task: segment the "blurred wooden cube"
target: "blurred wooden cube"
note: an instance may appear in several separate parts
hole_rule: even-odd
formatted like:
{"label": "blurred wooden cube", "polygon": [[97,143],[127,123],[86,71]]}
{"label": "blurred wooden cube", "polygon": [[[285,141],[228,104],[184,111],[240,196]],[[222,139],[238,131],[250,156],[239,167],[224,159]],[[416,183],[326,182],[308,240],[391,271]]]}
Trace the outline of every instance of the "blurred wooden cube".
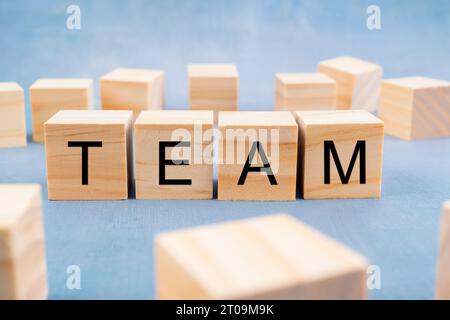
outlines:
{"label": "blurred wooden cube", "polygon": [[379,198],[381,194],[382,162],[382,154],[384,137],[382,121],[367,111],[359,110],[337,110],[333,111],[296,111],[296,115],[299,126],[300,135],[299,146],[300,162],[299,171],[300,175],[299,182],[304,199],[351,198]]}
{"label": "blurred wooden cube", "polygon": [[116,200],[128,198],[128,184],[132,177],[132,143],[131,139],[132,121],[133,116],[131,111],[120,111],[92,110],[90,111],[60,111],[45,123],[45,137],[47,166],[48,196],[49,200]]}
{"label": "blurred wooden cube", "polygon": [[434,79],[422,77],[410,77],[406,78],[390,79],[382,81],[381,94],[379,116],[385,121],[386,133],[405,140],[445,137],[450,137],[450,82],[442,81]]}
{"label": "blurred wooden cube", "polygon": [[109,110],[133,110],[135,119],[142,110],[159,110],[164,108],[165,102],[165,74],[163,70],[140,69],[136,69],[118,68],[100,78],[101,98],[102,108]]}
{"label": "blurred wooden cube", "polygon": [[191,110],[214,110],[214,120],[217,122],[219,111],[236,111],[238,107],[238,86],[239,76],[236,66],[232,64],[188,64],[189,90],[189,102]]}
{"label": "blurred wooden cube", "polygon": [[440,240],[439,249],[438,264],[436,280],[436,299],[443,300],[450,300],[450,200],[444,204],[441,222]]}
{"label": "blurred wooden cube", "polygon": [[214,123],[212,111],[167,111],[143,111],[135,122],[134,129],[136,184],[136,199],[212,199],[213,193],[213,131]]}
{"label": "blurred wooden cube", "polygon": [[1,184],[0,189],[0,300],[29,299],[46,299],[48,294],[47,275],[42,208],[41,210],[41,190],[39,185],[9,185]]}
{"label": "blurred wooden cube", "polygon": [[21,147],[27,145],[26,130],[24,96],[23,90],[16,82],[0,82],[0,148],[11,147]]}
{"label": "blurred wooden cube", "polygon": [[155,241],[156,261],[156,295],[158,299],[317,299],[363,299],[367,298],[366,279],[367,260],[361,256],[292,217],[284,214],[273,215],[164,233],[157,236]]}
{"label": "blurred wooden cube", "polygon": [[337,85],[337,109],[364,109],[372,112],[377,110],[379,101],[380,89],[380,85],[383,72],[382,67],[376,64],[355,58],[351,57],[340,57],[323,61],[318,64],[318,72],[323,73],[334,79]]}
{"label": "blurred wooden cube", "polygon": [[36,142],[44,142],[44,123],[60,110],[72,109],[70,110],[78,109],[76,110],[91,109],[93,106],[93,83],[91,79],[79,79],[64,78],[62,79],[40,79],[34,82],[30,88],[30,94],[33,130],[33,140]]}
{"label": "blurred wooden cube", "polygon": [[305,110],[319,110],[336,109],[336,82],[331,78],[324,74],[316,73],[285,73],[276,75],[276,98],[275,100],[276,110],[280,111],[284,110],[288,111]]}
{"label": "blurred wooden cube", "polygon": [[295,200],[296,194],[297,145],[298,137],[298,126],[291,112],[284,111],[262,112],[219,112],[219,154],[218,177],[218,200]]}

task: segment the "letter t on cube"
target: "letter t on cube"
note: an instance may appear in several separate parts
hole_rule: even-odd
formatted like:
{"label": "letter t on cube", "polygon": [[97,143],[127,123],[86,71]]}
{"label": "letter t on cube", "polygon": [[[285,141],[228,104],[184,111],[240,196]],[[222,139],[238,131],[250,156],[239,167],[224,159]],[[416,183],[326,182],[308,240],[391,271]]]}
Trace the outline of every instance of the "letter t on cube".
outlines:
{"label": "letter t on cube", "polygon": [[131,131],[132,111],[117,111],[60,111],[45,123],[45,139],[47,164],[48,194],[49,200],[116,200],[128,198],[128,184],[132,174],[132,154]]}
{"label": "letter t on cube", "polygon": [[304,199],[349,198],[379,198],[381,193],[382,152],[384,136],[384,122],[368,112],[361,110],[337,110],[335,111],[299,111],[295,113],[299,126],[300,170],[300,184]]}

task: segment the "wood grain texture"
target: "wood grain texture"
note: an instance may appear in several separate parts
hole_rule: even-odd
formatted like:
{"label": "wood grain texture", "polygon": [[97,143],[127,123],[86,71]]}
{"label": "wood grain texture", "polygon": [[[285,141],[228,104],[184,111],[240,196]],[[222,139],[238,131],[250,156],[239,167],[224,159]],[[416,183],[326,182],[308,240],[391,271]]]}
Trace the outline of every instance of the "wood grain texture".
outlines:
{"label": "wood grain texture", "polygon": [[[92,110],[90,111],[62,111],[58,113],[45,123],[45,134],[47,169],[48,194],[49,200],[112,200],[127,199],[129,179],[132,179],[132,143],[131,139],[132,121],[132,111],[120,111]],[[82,147],[68,147],[68,141],[102,141],[102,147],[89,147],[88,152],[88,185],[82,185]]]}
{"label": "wood grain texture", "polygon": [[22,147],[27,145],[26,134],[25,112],[24,95],[23,90],[16,82],[0,82],[0,148],[15,147]]}
{"label": "wood grain texture", "polygon": [[376,64],[355,58],[351,57],[340,57],[323,61],[318,64],[318,72],[323,73],[334,79],[337,85],[337,109],[364,109],[372,112],[378,109],[380,90],[380,85],[383,72],[382,67]]}
{"label": "wood grain texture", "polygon": [[384,120],[386,128],[386,133],[405,140],[425,139],[430,138],[446,137],[450,136],[450,82],[442,81],[434,79],[422,77],[409,77],[405,78],[390,79],[382,81],[379,116]]}
{"label": "wood grain texture", "polygon": [[55,78],[49,79],[39,79],[32,84],[30,88],[30,99],[32,116],[33,136],[34,141],[40,143],[44,142],[44,123],[60,110],[80,110],[91,109],[93,106],[93,84],[92,79],[72,78]]}
{"label": "wood grain texture", "polygon": [[[300,156],[299,167],[299,185],[304,199],[351,198],[379,198],[381,194],[382,162],[382,153],[384,137],[382,121],[368,112],[361,110],[338,110],[334,111],[299,111],[295,113],[299,126],[299,152]],[[344,173],[348,174],[348,169],[358,140],[365,141],[365,150],[366,182],[362,184],[360,178],[360,163],[361,151],[359,153],[347,184],[344,184],[339,175],[334,157],[330,155],[330,184],[325,183],[325,141],[333,141],[336,151]]]}
{"label": "wood grain texture", "polygon": [[0,185],[0,300],[9,299],[46,299],[48,292],[44,234],[41,204],[41,190],[39,185]]}
{"label": "wood grain texture", "polygon": [[189,105],[192,110],[213,110],[215,122],[217,122],[219,111],[236,111],[238,107],[238,87],[239,75],[236,66],[232,64],[188,64],[189,91]]}
{"label": "wood grain texture", "polygon": [[450,201],[446,201],[448,202],[444,203],[442,216],[441,221],[440,234],[439,251],[437,272],[436,279],[436,291],[435,295],[436,299],[443,300],[450,300]]}
{"label": "wood grain texture", "polygon": [[365,275],[367,266],[366,259],[285,213],[274,215],[193,228],[165,233],[158,235],[155,240],[156,260],[156,295],[158,299],[366,299]]}
{"label": "wood grain texture", "polygon": [[[213,154],[212,150],[214,121],[212,111],[143,111],[135,122],[134,130],[136,184],[136,199],[212,199],[213,193]],[[189,165],[165,165],[165,179],[186,179],[191,180],[191,185],[160,185],[160,160],[159,147],[161,141],[182,141],[190,143],[190,147],[182,147],[166,148],[165,159],[182,160],[189,160]],[[206,134],[207,129],[211,135]]]}
{"label": "wood grain texture", "polygon": [[[281,111],[267,112],[240,112],[219,112],[219,145],[218,184],[218,200],[295,200],[296,190],[297,146],[298,128],[294,118],[290,112]],[[263,167],[261,153],[265,154],[270,165],[276,184],[270,181],[267,171],[259,172],[248,172],[244,184],[238,184],[246,162],[249,157],[252,146],[260,140],[262,149],[255,153],[251,167]]]}
{"label": "wood grain texture", "polygon": [[312,110],[319,110],[336,109],[336,82],[331,78],[324,74],[314,73],[281,73],[276,75],[275,104],[276,108],[275,109],[279,111]]}
{"label": "wood grain texture", "polygon": [[163,70],[140,69],[118,68],[103,76],[100,79],[101,100],[102,108],[106,110],[132,110],[134,113],[134,117],[137,117],[142,110],[159,110],[164,108],[165,104],[165,74]]}

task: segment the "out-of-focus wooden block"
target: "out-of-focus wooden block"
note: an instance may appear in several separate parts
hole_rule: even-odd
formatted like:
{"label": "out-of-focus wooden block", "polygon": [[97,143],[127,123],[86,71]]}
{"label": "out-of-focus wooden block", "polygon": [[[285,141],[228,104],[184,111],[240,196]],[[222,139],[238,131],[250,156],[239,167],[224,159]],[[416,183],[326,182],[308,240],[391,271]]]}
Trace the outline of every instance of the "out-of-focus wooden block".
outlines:
{"label": "out-of-focus wooden block", "polygon": [[274,112],[219,112],[219,133],[218,200],[296,200],[296,178],[297,156],[298,127],[294,118],[290,112],[284,111]]}
{"label": "out-of-focus wooden block", "polygon": [[41,190],[39,185],[0,185],[0,300],[25,299],[46,299],[48,291],[43,222],[41,207]]}
{"label": "out-of-focus wooden block", "polygon": [[324,74],[316,73],[285,73],[276,75],[276,88],[275,97],[276,110],[282,111],[283,110],[289,111],[302,110],[321,110],[336,109],[336,82],[331,78]]}
{"label": "out-of-focus wooden block", "polygon": [[365,277],[368,263],[365,258],[288,215],[275,215],[169,232],[158,235],[155,241],[156,259],[156,296],[160,299],[365,299],[367,294]]}
{"label": "out-of-focus wooden block", "polygon": [[142,110],[158,110],[163,109],[165,102],[165,74],[163,70],[140,69],[133,69],[119,68],[101,77],[100,80],[101,98],[102,108],[110,110],[132,110],[136,118]]}
{"label": "out-of-focus wooden block", "polygon": [[367,111],[359,110],[338,110],[334,111],[299,111],[295,113],[299,126],[299,144],[300,164],[299,168],[300,176],[299,182],[304,199],[349,198],[378,198],[381,194],[382,160],[382,153],[384,137],[384,126],[382,121]]}
{"label": "out-of-focus wooden block", "polygon": [[445,300],[450,300],[450,200],[444,204],[443,208],[443,212],[441,222],[440,240],[439,249],[438,266],[437,270],[436,283],[436,299]]}
{"label": "out-of-focus wooden block", "polygon": [[15,82],[0,82],[0,148],[9,147],[21,147],[27,145],[26,134],[25,114],[24,97],[23,89]]}
{"label": "out-of-focus wooden block", "polygon": [[214,123],[212,111],[167,111],[143,111],[135,122],[134,129],[136,188],[136,198],[141,199],[211,199],[213,194],[213,131]]}
{"label": "out-of-focus wooden block", "polygon": [[194,110],[213,110],[215,121],[217,121],[218,111],[236,111],[238,107],[238,84],[239,76],[236,66],[232,64],[188,64],[189,90],[189,100],[190,108]]}
{"label": "out-of-focus wooden block", "polygon": [[33,140],[36,142],[44,142],[44,123],[59,111],[68,109],[75,110],[91,109],[93,106],[93,84],[92,79],[77,79],[66,78],[62,79],[40,79],[34,82],[30,88],[30,93],[33,133]]}
{"label": "out-of-focus wooden block", "polygon": [[131,139],[132,121],[133,116],[131,111],[120,111],[92,110],[90,111],[60,111],[45,123],[45,136],[47,167],[48,195],[50,200],[116,200],[128,198],[128,184],[132,177],[132,143]]}
{"label": "out-of-focus wooden block", "polygon": [[450,82],[443,81],[422,77],[411,77],[407,78],[390,79],[382,81],[379,117],[385,121],[386,133],[405,140],[444,137],[450,136]]}
{"label": "out-of-focus wooden block", "polygon": [[318,64],[318,72],[323,73],[334,79],[337,85],[337,109],[364,109],[372,112],[377,109],[379,101],[380,85],[383,72],[382,67],[376,64],[355,58],[351,57],[340,57],[323,61]]}

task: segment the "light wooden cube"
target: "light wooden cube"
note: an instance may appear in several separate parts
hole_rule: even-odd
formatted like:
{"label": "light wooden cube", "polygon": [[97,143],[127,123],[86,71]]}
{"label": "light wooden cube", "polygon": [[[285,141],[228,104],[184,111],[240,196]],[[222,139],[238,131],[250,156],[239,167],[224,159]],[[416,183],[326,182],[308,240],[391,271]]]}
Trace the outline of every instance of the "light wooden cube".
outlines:
{"label": "light wooden cube", "polygon": [[30,93],[33,133],[33,140],[36,142],[44,142],[44,123],[59,111],[68,109],[75,110],[91,109],[93,106],[93,84],[92,79],[83,79],[79,78],[75,79],[67,78],[62,79],[40,79],[34,82],[30,88]]}
{"label": "light wooden cube", "polygon": [[213,193],[213,131],[214,123],[212,111],[170,111],[143,111],[135,122],[134,129],[136,184],[136,199],[212,199]]}
{"label": "light wooden cube", "polygon": [[386,133],[405,140],[445,137],[450,137],[450,82],[443,81],[422,77],[410,77],[406,78],[391,79],[382,81],[381,94],[379,116],[384,120],[386,128]]}
{"label": "light wooden cube", "polygon": [[48,292],[43,221],[41,205],[41,190],[39,185],[0,185],[0,300],[27,299],[46,299]]}
{"label": "light wooden cube", "polygon": [[131,139],[132,121],[133,116],[131,111],[120,111],[92,110],[90,111],[60,111],[45,123],[45,136],[47,167],[48,195],[49,200],[112,200],[127,199],[129,182],[132,178],[132,143]]}
{"label": "light wooden cube", "polygon": [[163,70],[140,69],[136,69],[118,68],[100,78],[101,98],[102,108],[109,110],[132,110],[136,118],[142,110],[159,110],[164,108],[165,102],[165,74]]}
{"label": "light wooden cube", "polygon": [[283,110],[289,111],[302,110],[321,110],[336,109],[336,82],[331,78],[324,74],[316,73],[285,73],[276,75],[276,96],[275,100],[276,110],[282,111]]}
{"label": "light wooden cube", "polygon": [[363,257],[285,213],[275,215],[169,232],[158,235],[155,240],[156,262],[156,295],[158,299],[363,299],[367,298],[366,279],[367,260]]}
{"label": "light wooden cube", "polygon": [[218,177],[218,200],[295,200],[296,196],[297,141],[298,137],[298,127],[294,118],[290,112],[283,111],[275,112],[219,112],[219,154]]}
{"label": "light wooden cube", "polygon": [[299,140],[300,150],[300,186],[304,199],[351,198],[379,198],[381,194],[382,162],[382,155],[384,136],[383,130],[384,126],[382,121],[367,111],[359,110],[338,110],[334,111],[296,111],[296,115],[299,126],[300,136]]}
{"label": "light wooden cube", "polygon": [[383,72],[382,67],[376,64],[355,58],[351,57],[340,57],[323,61],[318,64],[318,72],[323,73],[334,79],[337,85],[337,109],[364,109],[372,112],[377,109],[379,101],[380,85]]}
{"label": "light wooden cube", "polygon": [[436,283],[436,299],[443,300],[450,300],[450,200],[444,204],[443,208],[443,212],[441,222],[440,240],[439,249],[438,266],[437,270]]}
{"label": "light wooden cube", "polygon": [[27,145],[26,134],[25,112],[24,97],[23,89],[15,82],[0,82],[0,148],[11,147],[21,147]]}
{"label": "light wooden cube", "polygon": [[188,64],[189,90],[189,100],[190,108],[194,110],[214,110],[214,120],[217,122],[219,111],[236,111],[238,107],[238,86],[239,76],[236,66],[232,64]]}

